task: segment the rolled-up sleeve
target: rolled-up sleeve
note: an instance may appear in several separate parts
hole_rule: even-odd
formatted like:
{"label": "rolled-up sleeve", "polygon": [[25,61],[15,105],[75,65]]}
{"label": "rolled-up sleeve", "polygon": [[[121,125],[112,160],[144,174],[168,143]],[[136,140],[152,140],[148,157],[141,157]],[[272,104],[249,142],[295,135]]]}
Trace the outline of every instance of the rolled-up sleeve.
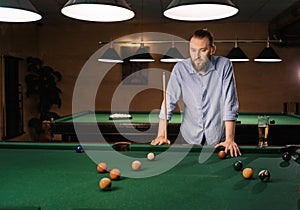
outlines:
{"label": "rolled-up sleeve", "polygon": [[238,116],[238,108],[239,108],[237,92],[235,79],[234,72],[232,65],[232,63],[228,60],[229,61],[224,64],[224,69],[225,69],[223,77],[223,91],[224,95],[223,96],[225,100],[224,101],[224,114],[223,118],[225,121],[228,120],[236,120]]}

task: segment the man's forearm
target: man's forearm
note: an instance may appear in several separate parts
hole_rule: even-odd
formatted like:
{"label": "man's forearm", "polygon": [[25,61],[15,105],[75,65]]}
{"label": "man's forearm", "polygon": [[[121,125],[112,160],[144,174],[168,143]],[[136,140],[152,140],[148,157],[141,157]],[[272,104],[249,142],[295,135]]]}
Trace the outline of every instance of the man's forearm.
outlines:
{"label": "man's forearm", "polygon": [[165,129],[168,123],[169,122],[163,119],[160,119],[159,124],[157,137],[162,137],[167,138],[167,136],[165,136]]}
{"label": "man's forearm", "polygon": [[225,121],[226,136],[226,140],[234,141],[235,135],[235,121]]}

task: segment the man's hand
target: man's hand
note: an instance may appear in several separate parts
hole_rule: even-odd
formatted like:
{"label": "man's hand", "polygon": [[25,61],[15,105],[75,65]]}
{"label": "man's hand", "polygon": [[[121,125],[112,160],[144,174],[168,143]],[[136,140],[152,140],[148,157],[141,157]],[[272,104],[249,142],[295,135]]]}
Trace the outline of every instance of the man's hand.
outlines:
{"label": "man's hand", "polygon": [[151,141],[151,145],[159,145],[166,144],[170,145],[171,142],[169,142],[171,141],[162,136],[160,136],[155,139]]}
{"label": "man's hand", "polygon": [[222,146],[225,147],[225,152],[228,153],[226,152],[230,151],[230,156],[233,157],[241,156],[242,155],[237,144],[233,141],[226,141],[222,142],[216,145],[215,148]]}

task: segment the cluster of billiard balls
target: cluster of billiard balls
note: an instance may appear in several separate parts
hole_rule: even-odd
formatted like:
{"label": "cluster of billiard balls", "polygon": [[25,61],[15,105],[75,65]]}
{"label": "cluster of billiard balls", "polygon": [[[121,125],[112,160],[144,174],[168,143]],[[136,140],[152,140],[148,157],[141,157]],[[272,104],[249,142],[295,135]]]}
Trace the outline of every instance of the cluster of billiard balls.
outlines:
{"label": "cluster of billiard balls", "polygon": [[[107,177],[102,178],[99,182],[99,187],[103,190],[109,190],[111,189],[112,181],[110,180],[119,180],[121,177],[121,172],[118,168],[114,168],[109,171],[108,172],[108,167],[107,163],[103,162],[101,162],[97,164],[97,171],[100,173],[104,173],[109,172],[109,178]],[[142,167],[142,163],[138,160],[136,160],[132,162],[131,166],[132,170],[137,171]],[[155,159],[155,155],[153,152],[149,152],[147,155],[147,159],[151,161]],[[81,145],[77,145],[75,149],[75,150],[77,153],[81,153],[85,151]]]}
{"label": "cluster of billiard balls", "polygon": [[[118,168],[114,168],[109,171],[108,170],[108,165],[104,162],[100,162],[97,166],[97,171],[100,173],[104,173],[109,172],[109,177],[105,177],[100,179],[99,184],[100,189],[101,189],[104,191],[111,190],[112,182],[111,180],[120,180],[121,176],[121,172]],[[137,171],[141,169],[142,165],[142,163],[138,160],[134,160],[131,165],[132,170]],[[147,154],[147,159],[150,160],[154,160],[155,156],[155,154],[151,152]]]}
{"label": "cluster of billiard balls", "polygon": [[[242,161],[239,160],[233,163],[233,168],[237,171],[242,171],[242,176],[246,179],[250,179],[252,178],[254,174],[254,170],[253,169],[249,167],[243,168],[243,164]],[[263,169],[265,170],[261,170],[258,174],[258,178],[259,177],[261,181],[266,182],[267,182],[271,179],[270,178],[271,175],[269,170]]]}
{"label": "cluster of billiard balls", "polygon": [[[242,161],[239,160],[233,163],[233,168],[237,171],[242,171],[242,176],[246,179],[250,179],[252,178],[254,174],[254,170],[253,169],[249,167],[243,168],[243,164]],[[268,182],[270,179],[270,171],[265,169],[263,170],[262,170],[258,173],[258,177],[259,177],[261,181],[266,182]],[[222,150],[218,152],[218,157],[221,159],[225,159],[227,155],[225,151]]]}

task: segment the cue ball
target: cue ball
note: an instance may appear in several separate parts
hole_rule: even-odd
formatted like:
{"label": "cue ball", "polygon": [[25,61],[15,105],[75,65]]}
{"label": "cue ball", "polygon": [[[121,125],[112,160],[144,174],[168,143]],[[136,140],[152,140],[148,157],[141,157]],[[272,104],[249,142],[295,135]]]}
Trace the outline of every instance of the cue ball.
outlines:
{"label": "cue ball", "polygon": [[140,169],[142,165],[142,163],[140,161],[136,160],[132,162],[132,169],[135,171]]}
{"label": "cue ball", "polygon": [[267,170],[261,170],[258,175],[261,180],[261,181],[266,182],[270,180],[270,172]]}
{"label": "cue ball", "polygon": [[151,152],[147,154],[147,159],[150,160],[154,160],[155,158],[155,154],[152,152]]}
{"label": "cue ball", "polygon": [[252,168],[245,168],[242,172],[243,177],[246,179],[251,179],[253,175],[253,173],[254,173]]}
{"label": "cue ball", "polygon": [[99,173],[103,173],[107,171],[107,167],[108,168],[106,163],[104,162],[100,162],[97,166],[97,170]]}
{"label": "cue ball", "polygon": [[239,161],[234,162],[233,164],[233,168],[237,171],[241,171],[243,167],[242,161],[239,160]]}
{"label": "cue ball", "polygon": [[290,161],[291,157],[291,154],[288,152],[284,152],[282,155],[282,159],[285,161]]}
{"label": "cue ball", "polygon": [[110,172],[110,177],[112,180],[116,180],[120,179],[121,173],[119,169],[114,168],[114,170],[113,168]]}
{"label": "cue ball", "polygon": [[77,153],[81,153],[85,151],[84,150],[82,146],[81,145],[77,145],[75,149]]}
{"label": "cue ball", "polygon": [[99,182],[99,187],[103,190],[107,190],[111,189],[111,180],[108,178],[102,178]]}
{"label": "cue ball", "polygon": [[227,154],[226,155],[225,151],[222,150],[218,152],[218,157],[221,159],[225,159]]}

